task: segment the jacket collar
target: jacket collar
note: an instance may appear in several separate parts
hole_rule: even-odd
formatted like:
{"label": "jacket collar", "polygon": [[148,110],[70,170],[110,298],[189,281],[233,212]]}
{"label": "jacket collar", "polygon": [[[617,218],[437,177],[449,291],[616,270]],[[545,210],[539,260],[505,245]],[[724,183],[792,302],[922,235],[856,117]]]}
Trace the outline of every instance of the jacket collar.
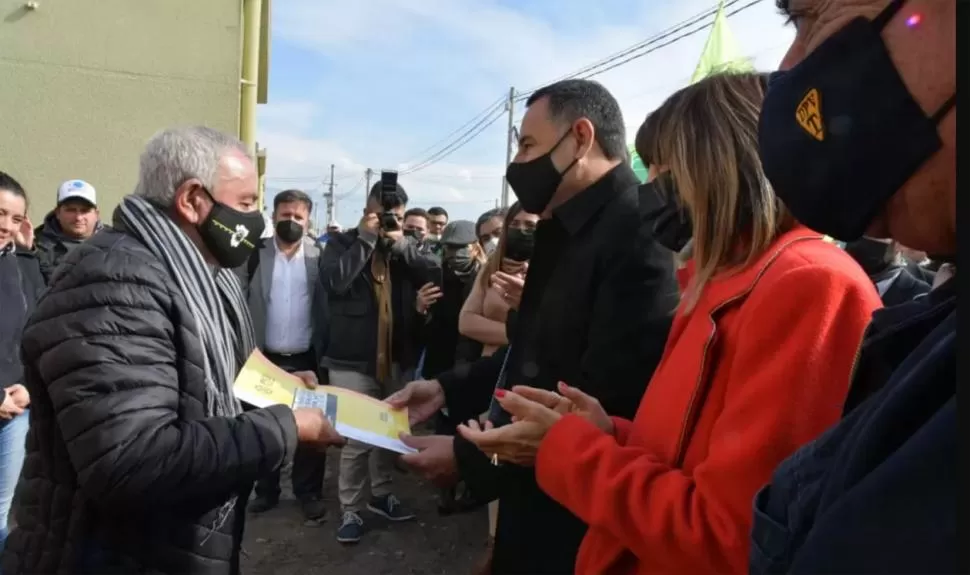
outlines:
{"label": "jacket collar", "polygon": [[[754,288],[767,269],[784,250],[796,243],[806,241],[824,241],[824,236],[801,225],[796,225],[794,228],[784,233],[750,265],[736,273],[714,278],[708,285],[702,300],[703,307],[714,310],[730,302],[745,296]],[[694,274],[694,262],[692,258],[686,265],[677,272],[677,277],[682,289],[687,285]]]}
{"label": "jacket collar", "polygon": [[575,235],[607,204],[614,198],[627,189],[638,185],[639,181],[632,169],[628,164],[621,162],[597,181],[552,211],[553,216],[565,229],[571,235]]}

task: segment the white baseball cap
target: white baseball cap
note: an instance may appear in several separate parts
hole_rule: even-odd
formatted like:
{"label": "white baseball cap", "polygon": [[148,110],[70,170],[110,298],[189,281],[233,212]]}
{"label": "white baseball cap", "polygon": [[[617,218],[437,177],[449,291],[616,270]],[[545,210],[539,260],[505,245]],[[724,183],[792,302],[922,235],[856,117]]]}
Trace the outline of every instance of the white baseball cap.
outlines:
{"label": "white baseball cap", "polygon": [[96,195],[96,191],[94,187],[85,181],[76,179],[66,181],[58,187],[57,204],[59,205],[69,200],[78,199],[86,201],[93,206],[97,206]]}

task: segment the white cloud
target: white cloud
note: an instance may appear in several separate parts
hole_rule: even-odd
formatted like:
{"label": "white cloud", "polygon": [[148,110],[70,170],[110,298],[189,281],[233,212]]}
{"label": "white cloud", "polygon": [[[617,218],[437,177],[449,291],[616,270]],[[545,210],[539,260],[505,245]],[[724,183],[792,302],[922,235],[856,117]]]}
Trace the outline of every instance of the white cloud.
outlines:
{"label": "white cloud", "polygon": [[[604,19],[596,2],[559,2],[563,16],[589,25],[568,32],[494,0],[369,0],[360,3],[337,0],[288,0],[275,5],[274,36],[330,61],[348,59],[375,73],[361,77],[360,92],[371,90],[375,76],[386,71],[414,81],[395,89],[414,90],[441,100],[443,106],[468,107],[470,118],[490,93],[497,99],[512,84],[523,90],[533,88],[634,44],[715,5],[714,0],[660,0],[643,3],[638,12]],[[330,161],[337,163],[338,173],[349,176],[348,187],[367,167],[396,166],[404,173],[419,150],[401,150],[402,137],[388,124],[389,136],[361,144],[366,136],[349,129],[323,140],[311,138],[308,126],[323,115],[312,99],[301,102],[273,102],[260,116],[260,143],[269,149],[268,171],[272,177],[326,177]],[[415,203],[426,207],[438,202],[460,217],[472,219],[499,198],[504,167],[504,122],[499,121],[477,141],[440,162],[411,175],[400,176]],[[621,101],[631,140],[642,119],[671,93],[688,83],[707,37],[706,30],[596,77]],[[742,51],[761,69],[774,69],[794,35],[774,12],[774,2],[766,0],[728,20]],[[456,128],[429,117],[426,128],[429,144]],[[349,147],[359,151],[357,158],[344,151]],[[320,89],[327,89],[325,77]]]}
{"label": "white cloud", "polygon": [[268,103],[257,107],[257,125],[269,125],[275,130],[282,130],[292,134],[306,134],[318,114],[318,105],[311,101],[272,101]]}

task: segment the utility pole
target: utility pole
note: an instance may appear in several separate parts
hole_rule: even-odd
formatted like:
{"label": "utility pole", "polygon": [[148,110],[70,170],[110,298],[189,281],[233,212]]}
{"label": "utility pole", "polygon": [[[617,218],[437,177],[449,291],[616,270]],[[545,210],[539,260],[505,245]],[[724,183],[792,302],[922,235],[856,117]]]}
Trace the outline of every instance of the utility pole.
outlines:
{"label": "utility pole", "polygon": [[331,163],[330,170],[330,174],[329,187],[326,196],[326,204],[327,210],[326,219],[326,224],[328,228],[334,222],[335,216],[335,202],[334,189],[335,185],[334,178],[334,173],[335,165]]}
{"label": "utility pole", "polygon": [[373,169],[367,168],[365,172],[365,207],[366,209],[366,204],[369,198],[370,191],[371,187],[371,179],[374,173]]}
{"label": "utility pole", "polygon": [[[506,105],[506,110],[508,114],[507,146],[506,155],[506,166],[511,163],[512,155],[514,128],[514,112],[515,90],[514,86],[509,88],[509,96]],[[509,186],[507,181],[503,175],[502,184],[501,204],[503,208],[508,208],[508,196]]]}

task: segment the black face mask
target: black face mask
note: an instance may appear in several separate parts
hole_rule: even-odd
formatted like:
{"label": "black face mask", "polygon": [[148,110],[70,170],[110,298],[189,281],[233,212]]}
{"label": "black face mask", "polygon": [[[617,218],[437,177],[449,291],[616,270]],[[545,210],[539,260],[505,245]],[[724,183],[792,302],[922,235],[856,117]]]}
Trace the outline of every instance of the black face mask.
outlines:
{"label": "black face mask", "polygon": [[678,202],[675,184],[669,171],[659,175],[650,183],[643,186],[652,187],[661,198],[662,206],[653,213],[652,218],[654,222],[654,238],[659,244],[676,253],[680,252],[692,238],[692,221],[688,210]]}
{"label": "black face mask", "polygon": [[266,225],[261,212],[241,212],[215,200],[206,189],[207,194],[213,202],[213,206],[208,215],[198,228],[201,239],[220,267],[225,268],[236,268],[247,261]]}
{"label": "black face mask", "polygon": [[880,33],[905,1],[895,0],[872,21],[857,17],[825,41],[792,70],[771,75],[760,117],[759,144],[764,171],[777,193],[798,221],[817,231],[844,241],[859,239],[890,198],[942,145],[936,126],[955,104],[955,95],[929,118],[909,93],[891,59]]}
{"label": "black face mask", "polygon": [[292,220],[280,220],[275,225],[275,233],[277,237],[285,243],[290,244],[295,243],[303,237],[304,233],[304,227],[300,224]]}
{"label": "black face mask", "polygon": [[855,241],[847,242],[844,248],[863,269],[870,276],[877,274],[886,270],[894,260],[895,252],[894,246],[890,243],[882,242],[864,237]]}
{"label": "black face mask", "polygon": [[504,257],[515,262],[524,262],[530,260],[534,252],[535,238],[535,233],[533,229],[528,231],[518,228],[509,228],[507,231],[504,250]]}
{"label": "black face mask", "polygon": [[473,258],[470,249],[466,247],[458,249],[448,249],[444,255],[443,262],[447,269],[460,277],[471,273],[475,268],[478,262]]}
{"label": "black face mask", "polygon": [[543,212],[552,199],[565,174],[577,163],[578,159],[574,159],[562,172],[558,171],[551,158],[552,154],[572,132],[566,132],[549,152],[528,162],[510,163],[507,168],[506,179],[519,201],[523,210],[529,213],[538,214]]}
{"label": "black face mask", "polygon": [[402,234],[406,237],[412,238],[419,242],[423,240],[425,236],[425,234],[419,230],[413,229],[405,229]]}

